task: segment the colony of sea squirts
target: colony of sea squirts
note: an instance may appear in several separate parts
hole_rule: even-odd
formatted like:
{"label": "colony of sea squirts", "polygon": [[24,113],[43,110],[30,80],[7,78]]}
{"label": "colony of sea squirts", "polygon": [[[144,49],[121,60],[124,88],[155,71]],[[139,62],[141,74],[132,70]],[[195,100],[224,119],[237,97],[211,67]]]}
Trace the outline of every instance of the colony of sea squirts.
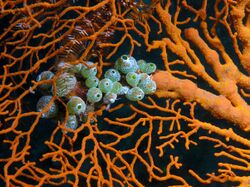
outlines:
{"label": "colony of sea squirts", "polygon": [[[56,102],[57,101],[50,103],[54,94],[65,102],[66,109],[68,116],[65,128],[76,129],[79,123],[83,122],[88,115],[88,112],[94,110],[96,105],[106,105],[107,109],[119,98],[124,96],[131,101],[138,101],[143,99],[145,95],[152,94],[156,91],[156,83],[151,78],[151,74],[156,71],[156,65],[150,62],[148,63],[144,60],[136,60],[135,58],[129,55],[123,55],[117,59],[114,66],[106,71],[101,80],[97,76],[97,69],[94,63],[88,60],[85,64],[72,65],[65,62],[61,62],[57,64],[55,72],[47,71],[40,73],[37,77],[36,81],[41,81],[55,79],[55,83],[53,84],[45,83],[40,85],[39,89],[44,95],[37,101],[37,111],[42,113],[41,118],[58,118],[58,116],[62,116]],[[79,89],[82,89],[84,94],[79,94]],[[54,77],[58,72],[59,74],[56,78]],[[46,105],[49,105],[48,109],[46,111]]]}

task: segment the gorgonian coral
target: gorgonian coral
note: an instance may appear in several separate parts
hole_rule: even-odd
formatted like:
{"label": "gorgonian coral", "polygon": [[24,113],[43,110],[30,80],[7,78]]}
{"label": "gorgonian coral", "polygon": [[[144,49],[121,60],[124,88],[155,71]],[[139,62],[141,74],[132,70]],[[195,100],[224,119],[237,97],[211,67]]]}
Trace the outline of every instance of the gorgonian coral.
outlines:
{"label": "gorgonian coral", "polygon": [[249,186],[249,126],[250,122],[249,105],[249,14],[249,0],[203,0],[199,1],[193,0],[119,0],[87,1],[57,0],[0,0],[1,13],[0,42],[1,55],[0,80],[0,151],[0,162],[1,166],[0,175],[2,186],[146,186],[158,185],[173,186],[193,186],[210,185]]}

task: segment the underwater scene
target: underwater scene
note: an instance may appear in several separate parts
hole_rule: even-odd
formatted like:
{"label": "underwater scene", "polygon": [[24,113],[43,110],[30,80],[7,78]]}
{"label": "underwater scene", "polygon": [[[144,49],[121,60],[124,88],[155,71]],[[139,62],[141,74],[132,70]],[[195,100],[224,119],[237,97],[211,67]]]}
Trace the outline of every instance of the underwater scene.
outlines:
{"label": "underwater scene", "polygon": [[250,187],[250,0],[23,0],[0,0],[0,187],[72,187],[225,187]]}

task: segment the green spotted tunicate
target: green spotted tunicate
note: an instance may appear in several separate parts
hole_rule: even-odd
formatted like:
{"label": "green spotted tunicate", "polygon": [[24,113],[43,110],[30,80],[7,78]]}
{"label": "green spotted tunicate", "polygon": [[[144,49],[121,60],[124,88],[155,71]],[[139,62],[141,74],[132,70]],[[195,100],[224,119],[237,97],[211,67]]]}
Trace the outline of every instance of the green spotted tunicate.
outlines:
{"label": "green spotted tunicate", "polygon": [[64,97],[70,93],[75,87],[77,83],[77,79],[76,78],[73,74],[67,73],[66,72],[62,74],[57,78],[56,83],[56,92],[57,96],[62,97]]}
{"label": "green spotted tunicate", "polygon": [[124,74],[126,74],[130,72],[136,72],[138,69],[138,65],[134,57],[133,57],[129,55],[122,55],[121,57],[116,60],[115,64],[115,68]]}
{"label": "green spotted tunicate", "polygon": [[[42,96],[38,101],[36,106],[36,110],[39,112],[40,112],[46,108],[50,102],[52,98],[52,96],[48,95],[44,96]],[[48,118],[46,119],[51,118],[56,117],[56,116],[58,113],[58,107],[54,101],[50,106],[48,110],[46,111],[48,112],[43,112],[41,116],[41,118]]]}
{"label": "green spotted tunicate", "polygon": [[138,74],[134,72],[129,72],[126,76],[126,80],[129,85],[133,87],[137,86],[140,80],[140,78],[139,74]]}
{"label": "green spotted tunicate", "polygon": [[[41,72],[37,77],[36,80],[37,82],[45,80],[49,80],[53,78],[54,77],[54,73],[50,71],[45,71]],[[39,89],[46,90],[47,90],[51,89],[52,85],[48,83],[44,84],[39,85]]]}
{"label": "green spotted tunicate", "polygon": [[74,115],[69,115],[66,123],[66,128],[73,130],[77,129],[78,125],[77,117]]}
{"label": "green spotted tunicate", "polygon": [[147,74],[145,73],[141,73],[139,74],[140,78],[140,82],[148,78],[149,78],[151,77]]}
{"label": "green spotted tunicate", "polygon": [[143,72],[145,71],[146,63],[146,61],[141,59],[142,60],[139,60],[137,61],[140,71]]}
{"label": "green spotted tunicate", "polygon": [[123,86],[122,85],[120,82],[113,82],[113,85],[111,91],[112,93],[119,94],[120,93]]}
{"label": "green spotted tunicate", "polygon": [[109,69],[105,72],[104,77],[109,79],[114,82],[119,81],[120,81],[121,76],[119,72],[120,71],[118,71],[115,69]]}
{"label": "green spotted tunicate", "polygon": [[139,83],[138,87],[140,87],[143,91],[145,94],[151,94],[155,92],[156,90],[156,84],[152,79],[148,78],[144,80]]}
{"label": "green spotted tunicate", "polygon": [[80,74],[81,72],[82,67],[83,69],[83,64],[79,63],[80,64],[73,65],[72,69],[74,73],[76,73]]}
{"label": "green spotted tunicate", "polygon": [[85,80],[85,85],[89,88],[93,87],[97,87],[98,83],[99,83],[99,79],[97,77],[93,76],[94,77],[90,77]]}
{"label": "green spotted tunicate", "polygon": [[91,66],[90,68],[86,66],[83,65],[80,72],[83,77],[86,78],[93,76],[96,76],[97,72],[97,68],[94,66],[95,67],[91,67],[95,64],[94,63],[89,61],[88,60],[87,65]]}
{"label": "green spotted tunicate", "polygon": [[151,74],[156,71],[156,65],[153,63],[147,63],[145,67],[143,72],[149,74]]}
{"label": "green spotted tunicate", "polygon": [[61,61],[56,65],[55,70],[57,71],[59,71],[63,70],[65,72],[73,74],[80,74],[80,71],[83,65],[81,63],[77,64],[74,65],[63,61]]}
{"label": "green spotted tunicate", "polygon": [[119,95],[123,95],[127,94],[130,88],[128,86],[124,86],[119,90],[121,91],[117,94]]}
{"label": "green spotted tunicate", "polygon": [[98,85],[99,89],[104,93],[110,92],[113,86],[113,82],[109,79],[107,78],[105,78],[101,80],[100,81]]}
{"label": "green spotted tunicate", "polygon": [[102,93],[100,89],[98,88],[93,87],[89,89],[87,93],[87,99],[90,103],[94,103],[99,102],[102,98]]}
{"label": "green spotted tunicate", "polygon": [[143,99],[144,95],[144,93],[142,89],[138,87],[134,87],[130,89],[129,89],[126,95],[126,98],[132,101],[138,101]]}
{"label": "green spotted tunicate", "polygon": [[73,70],[72,72],[73,65],[69,63],[63,62],[65,61],[61,61],[57,63],[55,67],[56,72],[57,71],[59,71],[63,70],[65,72],[71,72],[72,74]]}
{"label": "green spotted tunicate", "polygon": [[117,94],[110,92],[109,92],[105,94],[103,100],[104,103],[107,104],[111,104],[115,102],[117,98]]}
{"label": "green spotted tunicate", "polygon": [[78,115],[85,112],[86,108],[86,104],[85,103],[81,98],[77,96],[72,96],[74,97],[71,97],[67,104],[67,112],[68,110],[69,114],[74,115]]}

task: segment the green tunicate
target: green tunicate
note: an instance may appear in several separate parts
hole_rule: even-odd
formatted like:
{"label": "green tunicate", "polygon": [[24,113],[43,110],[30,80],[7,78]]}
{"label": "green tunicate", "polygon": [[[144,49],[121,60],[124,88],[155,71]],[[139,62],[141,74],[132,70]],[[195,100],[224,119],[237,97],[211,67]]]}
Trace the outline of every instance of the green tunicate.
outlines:
{"label": "green tunicate", "polygon": [[113,85],[111,91],[112,93],[119,94],[120,93],[123,86],[122,85],[120,82],[113,82]]}
{"label": "green tunicate", "polygon": [[[50,80],[54,77],[54,73],[50,71],[44,71],[42,72],[37,76],[36,80],[37,82],[45,80]],[[47,90],[51,89],[52,85],[48,83],[44,84],[39,85],[39,89],[46,90]]]}
{"label": "green tunicate", "polygon": [[64,72],[73,73],[72,69],[73,65],[70,64],[63,61],[61,61],[57,63],[55,67],[56,72],[57,71],[59,71],[63,70]]}
{"label": "green tunicate", "polygon": [[77,129],[78,125],[77,117],[74,115],[69,115],[66,123],[66,128],[74,130]]}
{"label": "green tunicate", "polygon": [[134,72],[129,72],[126,76],[126,80],[129,85],[133,87],[137,86],[139,82],[140,78],[139,74],[138,74]]}
{"label": "green tunicate", "polygon": [[57,96],[62,97],[64,97],[70,93],[75,87],[77,83],[77,79],[76,78],[73,74],[68,73],[64,73],[62,74],[57,78],[56,83],[56,92]]}
{"label": "green tunicate", "polygon": [[119,72],[115,69],[109,69],[105,72],[104,77],[109,79],[114,82],[119,81],[120,81],[121,76]]}
{"label": "green tunicate", "polygon": [[110,104],[114,103],[117,98],[117,94],[111,92],[107,92],[109,93],[106,93],[103,99],[103,102],[106,104]]}
{"label": "green tunicate", "polygon": [[83,66],[81,63],[77,64],[74,65],[67,62],[61,61],[56,65],[55,69],[56,71],[60,71],[63,70],[63,71],[68,73],[75,74],[75,73],[80,74],[80,72]]}
{"label": "green tunicate", "polygon": [[[39,112],[40,112],[45,109],[53,97],[49,95],[45,96],[42,96],[38,101],[36,106],[36,110]],[[48,112],[43,112],[41,116],[41,118],[48,118],[46,119],[51,118],[56,117],[56,116],[58,113],[58,106],[53,102],[50,106],[48,110],[46,111]]]}
{"label": "green tunicate", "polygon": [[109,79],[107,78],[105,78],[101,80],[100,81],[98,85],[99,89],[104,93],[110,92],[111,91],[113,86],[113,82]]}
{"label": "green tunicate", "polygon": [[74,73],[76,73],[80,74],[81,72],[82,67],[83,69],[83,64],[79,63],[80,64],[73,65],[73,67],[72,68]]}
{"label": "green tunicate", "polygon": [[[90,68],[86,66],[83,65],[80,72],[83,77],[86,78],[93,76],[96,76],[97,72],[97,68],[95,66]],[[89,61],[88,60],[87,65],[92,66],[94,65],[94,63]]]}
{"label": "green tunicate", "polygon": [[138,87],[140,87],[143,91],[145,94],[151,94],[155,92],[156,90],[156,84],[152,79],[148,78],[144,80],[139,83]]}
{"label": "green tunicate", "polygon": [[93,87],[89,89],[87,93],[87,100],[92,103],[94,103],[99,102],[102,98],[102,93],[100,89],[98,88]]}
{"label": "green tunicate", "polygon": [[149,74],[151,74],[156,71],[156,65],[153,63],[147,63],[145,68],[143,72]]}
{"label": "green tunicate", "polygon": [[133,56],[127,55],[122,55],[121,57],[116,60],[115,64],[115,68],[121,72],[121,73],[126,74],[130,72],[136,72],[138,69],[139,68],[137,63],[135,59],[135,58],[131,57]]}
{"label": "green tunicate", "polygon": [[85,80],[85,83],[88,88],[94,87],[98,87],[97,86],[99,82],[99,79],[97,77],[93,76],[94,77],[90,77]]}
{"label": "green tunicate", "polygon": [[72,96],[74,97],[71,97],[67,104],[67,109],[69,113],[69,114],[74,115],[72,114],[78,115],[85,112],[86,108],[86,104],[85,103],[81,98],[77,96]]}
{"label": "green tunicate", "polygon": [[147,74],[145,73],[141,73],[139,74],[140,78],[140,82],[148,78],[149,78],[151,77]]}
{"label": "green tunicate", "polygon": [[131,88],[130,91],[129,89],[126,95],[126,98],[132,101],[138,101],[143,99],[144,95],[144,93],[142,89],[138,87],[133,87],[135,88]]}
{"label": "green tunicate", "polygon": [[130,88],[128,86],[124,86],[119,90],[121,91],[117,94],[119,95],[123,95],[127,94]]}
{"label": "green tunicate", "polygon": [[146,63],[146,61],[141,59],[142,60],[139,60],[137,61],[140,71],[143,72],[145,71]]}

